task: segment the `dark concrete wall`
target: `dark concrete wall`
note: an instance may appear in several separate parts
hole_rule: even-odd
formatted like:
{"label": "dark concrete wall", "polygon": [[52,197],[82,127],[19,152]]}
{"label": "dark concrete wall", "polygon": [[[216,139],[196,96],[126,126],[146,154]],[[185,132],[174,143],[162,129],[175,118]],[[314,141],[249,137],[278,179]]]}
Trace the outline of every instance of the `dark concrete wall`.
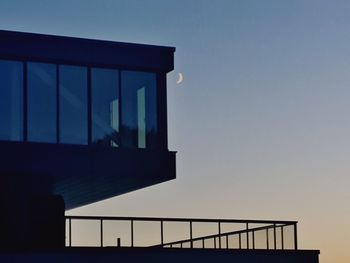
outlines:
{"label": "dark concrete wall", "polygon": [[[33,195],[23,188],[17,188],[20,192],[6,195],[2,194],[0,200],[1,204],[0,233],[0,248],[63,248],[65,245],[65,209],[62,197],[54,195]],[[9,185],[5,183],[0,186],[3,193],[8,191],[3,189]]]}
{"label": "dark concrete wall", "polygon": [[175,153],[164,150],[130,149],[123,149],[73,145],[65,145],[38,143],[0,142],[0,155],[1,159],[0,172],[0,179],[8,185],[3,191],[3,195],[22,195],[25,188],[26,193],[33,195],[52,194],[60,195],[64,198],[66,209],[68,209],[98,201],[148,186],[174,179],[176,175],[175,160]]}

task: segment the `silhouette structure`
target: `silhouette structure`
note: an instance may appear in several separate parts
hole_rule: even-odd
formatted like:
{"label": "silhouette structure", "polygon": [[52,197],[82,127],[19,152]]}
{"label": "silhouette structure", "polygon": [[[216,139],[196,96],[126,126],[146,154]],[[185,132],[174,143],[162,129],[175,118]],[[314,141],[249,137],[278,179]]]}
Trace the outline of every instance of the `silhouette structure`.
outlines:
{"label": "silhouette structure", "polygon": [[[160,262],[165,260],[174,262],[200,260],[204,262],[215,260],[242,262],[257,262],[262,259],[272,262],[318,262],[318,251],[307,251],[297,250],[296,222],[278,221],[221,220],[125,218],[65,217],[63,211],[176,178],[175,152],[168,151],[167,131],[166,74],[172,70],[175,48],[47,35],[6,31],[0,30],[0,212],[0,262],[20,262],[25,261],[48,262],[63,262],[114,260]],[[99,220],[101,227],[101,248],[79,248],[67,247],[66,220],[69,222],[69,247],[72,241],[72,223],[74,219]],[[131,228],[131,245],[127,248],[105,248],[103,244],[103,222],[109,220],[129,221]],[[147,249],[134,247],[134,225],[135,221],[158,221],[161,227],[160,244]],[[172,242],[164,242],[164,222],[188,222],[190,227],[190,237]],[[193,223],[218,223],[218,233],[194,238],[192,230]],[[288,251],[284,250],[284,229],[289,226],[294,227],[294,248]],[[267,234],[267,248],[260,251],[255,250],[255,234],[261,231]],[[245,226],[244,230],[221,232],[221,226],[226,223],[239,223]],[[238,250],[228,252],[230,237],[240,237]],[[205,241],[214,239],[214,249],[221,249],[219,254],[205,250]],[[202,242],[204,251],[194,250],[194,244],[198,241]],[[187,242],[193,250],[163,249],[168,248],[183,247]],[[269,245],[268,232],[272,230],[274,246]],[[277,230],[281,237],[281,248],[277,251]],[[242,250],[242,235],[246,238],[246,248]],[[252,227],[253,224],[266,224],[261,228]]]}

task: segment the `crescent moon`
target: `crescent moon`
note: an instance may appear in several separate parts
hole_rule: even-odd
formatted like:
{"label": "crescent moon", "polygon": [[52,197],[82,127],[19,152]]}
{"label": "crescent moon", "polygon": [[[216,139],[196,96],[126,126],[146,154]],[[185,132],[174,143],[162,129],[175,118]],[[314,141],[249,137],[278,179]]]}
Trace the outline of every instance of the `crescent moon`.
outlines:
{"label": "crescent moon", "polygon": [[179,73],[178,75],[178,79],[176,83],[179,84],[183,82],[184,78],[182,73]]}

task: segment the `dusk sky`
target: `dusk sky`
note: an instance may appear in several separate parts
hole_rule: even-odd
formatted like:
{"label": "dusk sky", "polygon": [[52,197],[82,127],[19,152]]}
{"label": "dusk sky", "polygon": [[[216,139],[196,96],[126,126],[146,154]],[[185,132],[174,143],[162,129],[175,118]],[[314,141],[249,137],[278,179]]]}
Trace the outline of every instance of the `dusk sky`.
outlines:
{"label": "dusk sky", "polygon": [[[102,215],[261,219],[298,220],[299,247],[305,249],[321,249],[320,263],[346,263],[350,262],[350,143],[350,0],[182,0],[109,0],[39,1],[0,0],[0,29],[170,46],[176,47],[175,70],[168,75],[168,107],[169,149],[177,152],[177,179],[67,212],[71,215]],[[176,84],[179,73],[183,73],[184,82]]]}

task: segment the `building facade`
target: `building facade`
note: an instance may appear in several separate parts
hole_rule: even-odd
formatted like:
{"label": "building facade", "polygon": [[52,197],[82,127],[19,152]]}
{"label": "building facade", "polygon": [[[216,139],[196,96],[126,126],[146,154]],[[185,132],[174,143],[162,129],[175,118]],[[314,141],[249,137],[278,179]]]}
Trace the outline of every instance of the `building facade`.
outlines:
{"label": "building facade", "polygon": [[[318,250],[298,250],[297,221],[247,220],[237,219],[159,218],[127,217],[65,216],[65,210],[88,204],[145,187],[174,179],[176,175],[175,152],[168,151],[167,136],[167,107],[166,74],[172,70],[175,48],[36,34],[6,31],[0,31],[0,258],[0,262],[93,262],[123,260],[130,262],[178,262],[211,261],[252,263],[263,262],[279,262],[318,263]],[[92,248],[75,245],[72,226],[77,221],[97,222],[99,231],[99,247]],[[120,223],[125,234],[123,240],[115,235],[117,243],[111,248],[105,241],[107,223]],[[144,236],[144,231],[138,227],[140,223],[156,225],[151,236],[156,237],[156,244]],[[169,227],[177,224],[186,228],[182,236]],[[197,230],[205,224],[209,225],[212,232]],[[137,241],[140,236],[149,243],[141,247]]]}
{"label": "building facade", "polygon": [[[46,201],[48,196],[62,197],[65,209],[69,209],[84,205],[175,178],[175,153],[168,150],[167,133],[166,74],[173,69],[173,58],[175,48],[66,37],[6,31],[0,31],[0,158],[1,202],[8,219],[4,225],[11,225],[10,221],[20,223],[20,218],[33,212],[25,211],[27,201],[33,199],[31,211],[41,210],[40,200]],[[22,210],[22,216],[11,216],[18,214],[13,207]]]}

